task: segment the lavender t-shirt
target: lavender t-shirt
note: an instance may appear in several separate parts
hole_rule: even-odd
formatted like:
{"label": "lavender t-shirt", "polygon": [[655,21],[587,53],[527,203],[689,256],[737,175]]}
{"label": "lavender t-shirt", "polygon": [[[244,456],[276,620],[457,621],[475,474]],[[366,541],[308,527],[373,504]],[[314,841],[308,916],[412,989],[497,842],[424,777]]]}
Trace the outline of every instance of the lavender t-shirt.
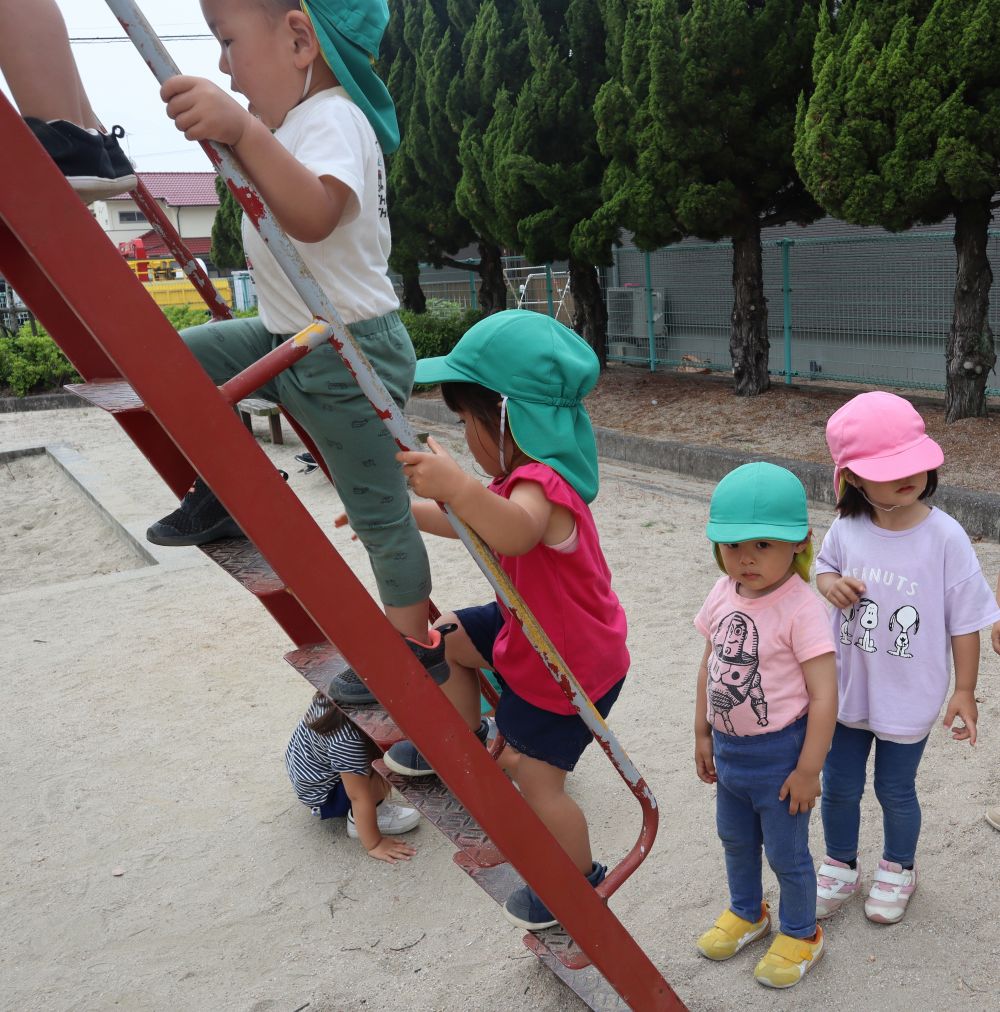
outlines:
{"label": "lavender t-shirt", "polygon": [[978,631],[1000,619],[1000,609],[984,577],[970,540],[957,521],[936,508],[917,526],[900,532],[879,528],[866,516],[836,519],[825,538],[816,565],[816,574],[831,572],[860,579],[867,587],[860,601],[847,611],[833,609],[832,618],[838,665],[840,723],[865,727],[890,740],[919,741],[929,732],[936,720],[950,685],[951,637]]}

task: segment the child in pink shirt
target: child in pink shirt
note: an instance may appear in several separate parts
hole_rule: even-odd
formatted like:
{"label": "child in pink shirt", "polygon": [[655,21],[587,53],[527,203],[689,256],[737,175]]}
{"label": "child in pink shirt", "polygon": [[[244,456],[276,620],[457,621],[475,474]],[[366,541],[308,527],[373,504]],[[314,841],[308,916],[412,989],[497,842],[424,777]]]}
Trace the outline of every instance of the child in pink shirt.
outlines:
{"label": "child in pink shirt", "polygon": [[824,933],[816,924],[816,880],[808,844],[808,820],[820,792],[819,775],[832,735],[838,706],[833,642],[824,606],[807,584],[812,550],[804,487],[790,471],[765,462],[739,466],[721,481],[713,494],[707,531],[722,575],[694,620],[707,642],[697,684],[695,728],[697,774],[704,782],[717,785],[716,819],[725,852],[730,901],[728,908],[699,940],[698,951],[711,960],[726,960],[771,930],[771,913],[762,895],[761,845],[780,884],[780,932],[753,972],[760,984],[776,988],[792,987],[823,956]]}
{"label": "child in pink shirt", "polygon": [[[483,538],[598,711],[606,717],[622,688],[629,664],[624,613],[614,590],[588,503],[595,498],[598,486],[596,442],[582,399],[599,377],[598,358],[584,341],[557,321],[533,312],[514,310],[492,315],[471,328],[448,356],[417,362],[417,383],[441,382],[443,398],[464,424],[466,441],[478,465],[493,479],[488,488],[463,471],[435,440],[427,443],[433,452],[398,454],[414,493],[445,504]],[[603,880],[606,867],[593,861],[586,818],[565,789],[566,778],[592,737],[511,615],[497,602],[444,615],[437,627],[458,626],[444,638],[450,675],[441,688],[484,742],[487,727],[480,717],[478,668],[494,668],[504,684],[495,719],[511,754],[506,768],[529,803],[593,886]],[[552,926],[558,922],[528,885],[510,895],[503,910],[510,921],[530,931]],[[398,742],[385,755],[386,765],[401,775],[420,776],[434,772],[411,742]],[[412,506],[420,530],[443,536],[455,536],[445,516],[433,501]]]}

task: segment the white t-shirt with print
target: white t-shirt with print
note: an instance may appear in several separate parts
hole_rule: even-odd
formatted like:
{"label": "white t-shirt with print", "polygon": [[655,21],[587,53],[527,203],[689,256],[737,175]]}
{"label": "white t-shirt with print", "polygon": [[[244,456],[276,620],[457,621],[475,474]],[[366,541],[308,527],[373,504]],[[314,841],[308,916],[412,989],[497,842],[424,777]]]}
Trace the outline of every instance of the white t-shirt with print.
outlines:
{"label": "white t-shirt with print", "polygon": [[951,637],[979,631],[1000,618],[1000,611],[967,535],[956,519],[934,507],[927,517],[913,528],[897,532],[880,528],[866,516],[836,519],[826,535],[816,563],[816,574],[831,572],[861,580],[867,589],[858,604],[847,610],[832,609],[832,623],[838,662],[839,704],[838,721],[849,726],[866,728],[884,739],[906,743],[922,740],[934,725],[949,688],[951,665]]}
{"label": "white t-shirt with print", "polygon": [[[321,91],[290,111],[274,136],[300,163],[320,177],[329,176],[345,184],[353,193],[339,224],[327,238],[317,243],[292,242],[346,324],[379,317],[398,309],[399,303],[386,271],[391,244],[386,195],[386,174],[382,151],[367,119],[341,86]],[[291,334],[302,330],[313,318],[246,215],[241,225],[244,247],[252,270],[263,324],[272,334]]]}

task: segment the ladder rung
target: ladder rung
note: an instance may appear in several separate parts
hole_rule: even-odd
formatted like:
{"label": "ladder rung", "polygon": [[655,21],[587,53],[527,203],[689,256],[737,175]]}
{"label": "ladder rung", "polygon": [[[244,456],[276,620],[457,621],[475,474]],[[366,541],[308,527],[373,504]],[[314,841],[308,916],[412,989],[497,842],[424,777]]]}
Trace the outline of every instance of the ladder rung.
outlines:
{"label": "ladder rung", "polygon": [[[506,863],[495,867],[481,867],[469,859],[466,854],[459,852],[453,855],[453,860],[489,895],[499,904],[503,905],[512,892],[524,884],[522,878],[512,866]],[[590,966],[590,960],[561,926],[537,932],[532,932],[525,936],[525,944],[541,958],[541,953],[535,949],[534,941],[541,942],[543,949],[568,970],[575,971]]]}
{"label": "ladder rung", "polygon": [[246,537],[222,539],[200,546],[201,551],[252,593],[259,596],[285,591],[285,585],[251,542]]}
{"label": "ladder rung", "polygon": [[598,1012],[617,1012],[630,1009],[628,1005],[614,990],[596,967],[589,965],[579,968],[568,968],[540,936],[549,932],[525,935],[524,943],[528,949],[532,951],[546,967],[564,982],[589,1008]]}
{"label": "ladder rung", "polygon": [[[348,669],[347,663],[333,645],[325,642],[305,646],[287,653],[284,659],[296,669],[316,690],[329,698],[330,682],[337,674]],[[360,704],[350,704],[336,703],[337,707],[384,752],[394,744],[405,737],[380,703]]]}
{"label": "ladder rung", "polygon": [[145,411],[145,405],[128,382],[122,379],[99,379],[91,382],[75,384],[67,384],[65,388],[88,402],[113,414],[134,411]]}
{"label": "ladder rung", "polygon": [[430,822],[444,834],[475,867],[488,868],[504,864],[505,859],[479,825],[437,776],[406,777],[393,773],[379,760],[373,764],[379,774],[389,783]]}

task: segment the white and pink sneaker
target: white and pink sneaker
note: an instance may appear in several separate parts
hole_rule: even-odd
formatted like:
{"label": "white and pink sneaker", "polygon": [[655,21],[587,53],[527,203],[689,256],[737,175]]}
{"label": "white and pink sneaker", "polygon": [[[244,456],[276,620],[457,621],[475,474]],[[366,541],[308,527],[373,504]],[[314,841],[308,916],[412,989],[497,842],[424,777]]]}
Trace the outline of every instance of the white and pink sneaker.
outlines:
{"label": "white and pink sneaker", "polygon": [[861,884],[859,869],[851,869],[849,865],[826,856],[817,873],[817,892],[816,919],[823,919],[831,916],[848,900],[859,892]]}
{"label": "white and pink sneaker", "polygon": [[865,903],[865,913],[869,920],[880,923],[890,924],[899,922],[904,915],[909,900],[916,888],[917,876],[915,869],[906,870],[898,863],[881,860],[875,872],[871,889]]}

